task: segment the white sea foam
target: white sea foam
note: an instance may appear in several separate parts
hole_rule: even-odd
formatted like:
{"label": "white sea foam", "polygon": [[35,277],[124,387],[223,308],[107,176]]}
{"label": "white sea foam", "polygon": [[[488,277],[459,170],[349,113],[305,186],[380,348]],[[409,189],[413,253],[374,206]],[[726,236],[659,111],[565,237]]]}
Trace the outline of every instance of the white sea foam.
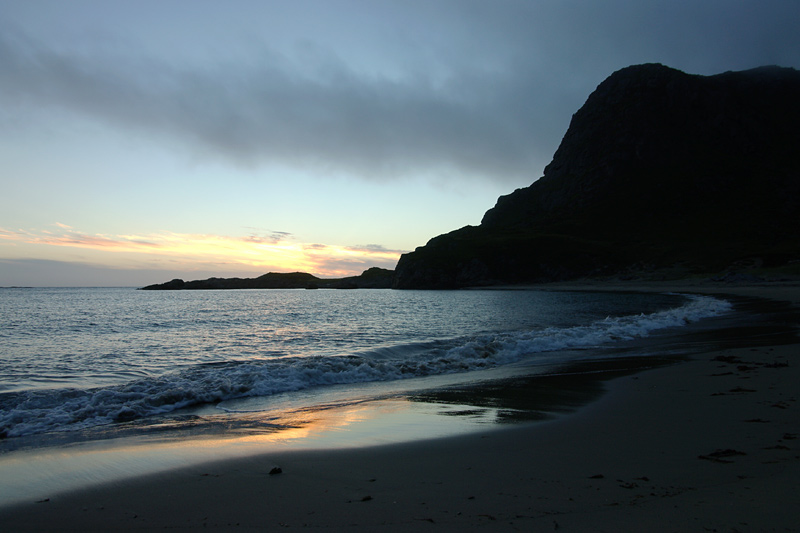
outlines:
{"label": "white sea foam", "polygon": [[454,358],[465,362],[469,360],[474,367],[489,366],[480,363],[488,359],[500,364],[515,362],[525,355],[571,349],[596,347],[610,343],[644,337],[657,330],[683,326],[702,319],[727,313],[732,309],[732,305],[727,301],[705,296],[690,296],[688,301],[684,306],[654,313],[607,318],[588,325],[563,328],[547,328],[543,330],[526,332],[494,337],[489,336],[474,340],[464,345],[453,348]]}
{"label": "white sea foam", "polygon": [[167,413],[189,406],[251,396],[265,396],[329,385],[398,380],[415,377],[471,371],[513,363],[545,352],[594,347],[645,336],[655,331],[675,327],[728,312],[732,305],[724,300],[703,296],[690,296],[685,304],[676,308],[649,314],[609,317],[587,325],[561,328],[553,327],[530,331],[490,334],[430,343],[415,343],[410,350],[396,349],[355,355],[282,358],[196,365],[181,371],[137,380],[121,385],[83,390],[71,389],[33,390],[0,394],[0,435],[11,437],[54,431],[73,430]]}

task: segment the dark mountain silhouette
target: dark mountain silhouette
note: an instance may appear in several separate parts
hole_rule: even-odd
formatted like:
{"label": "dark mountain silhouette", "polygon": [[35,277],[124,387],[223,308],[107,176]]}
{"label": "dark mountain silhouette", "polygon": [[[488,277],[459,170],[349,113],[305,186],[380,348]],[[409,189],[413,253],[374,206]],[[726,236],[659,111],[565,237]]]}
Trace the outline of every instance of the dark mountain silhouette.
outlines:
{"label": "dark mountain silhouette", "polygon": [[141,290],[192,290],[215,289],[280,289],[293,288],[314,289],[323,288],[344,289],[367,288],[390,288],[394,271],[375,267],[365,270],[360,276],[332,279],[319,278],[311,274],[298,272],[292,273],[268,273],[256,278],[211,278],[203,280],[185,281],[181,279],[174,279],[168,282],[146,286]]}
{"label": "dark mountain silhouette", "polygon": [[800,259],[800,72],[790,68],[766,67],[711,76],[690,75],[655,63],[624,68],[602,82],[572,119],[571,124],[543,177],[529,186],[499,198],[495,207],[486,212],[480,226],[470,226],[433,238],[424,246],[402,256],[395,270],[394,288],[452,288],[480,285],[567,280],[585,277],[648,275],[675,271],[685,275],[720,272],[737,264],[751,263],[773,268]]}

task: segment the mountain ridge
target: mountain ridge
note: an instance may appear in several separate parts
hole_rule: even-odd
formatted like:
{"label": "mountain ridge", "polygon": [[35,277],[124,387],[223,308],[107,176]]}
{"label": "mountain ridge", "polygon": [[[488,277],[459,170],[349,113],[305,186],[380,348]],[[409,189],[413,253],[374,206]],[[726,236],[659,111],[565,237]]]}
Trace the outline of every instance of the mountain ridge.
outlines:
{"label": "mountain ridge", "polygon": [[682,273],[719,272],[737,262],[752,261],[776,266],[800,259],[800,160],[794,155],[800,143],[800,71],[773,66],[707,76],[688,74],[657,63],[621,68],[601,83],[572,118],[570,125],[543,176],[529,186],[500,197],[495,206],[487,211],[479,226],[468,226],[437,237],[399,259],[393,283],[394,288],[452,288],[497,284],[572,280],[584,277],[621,276],[679,266]]}
{"label": "mountain ridge", "polygon": [[330,279],[319,278],[311,274],[302,272],[284,273],[271,272],[255,278],[218,278],[214,277],[202,280],[185,281],[177,278],[164,283],[149,285],[140,290],[204,290],[227,289],[325,289],[390,288],[394,271],[376,267],[371,267],[358,276]]}

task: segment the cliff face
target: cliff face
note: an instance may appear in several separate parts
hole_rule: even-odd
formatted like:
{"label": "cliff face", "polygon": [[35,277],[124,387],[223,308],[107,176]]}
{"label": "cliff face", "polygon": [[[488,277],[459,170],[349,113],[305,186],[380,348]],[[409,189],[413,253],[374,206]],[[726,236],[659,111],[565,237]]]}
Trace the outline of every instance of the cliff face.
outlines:
{"label": "cliff face", "polygon": [[680,265],[685,272],[716,272],[737,261],[756,260],[770,265],[800,259],[800,156],[800,72],[776,66],[704,77],[689,75],[662,65],[652,64],[623,68],[601,83],[574,117],[544,176],[530,186],[501,197],[477,227],[466,227],[432,239],[427,245],[401,257],[395,272],[395,288],[450,288],[479,285],[560,280],[662,269]]}

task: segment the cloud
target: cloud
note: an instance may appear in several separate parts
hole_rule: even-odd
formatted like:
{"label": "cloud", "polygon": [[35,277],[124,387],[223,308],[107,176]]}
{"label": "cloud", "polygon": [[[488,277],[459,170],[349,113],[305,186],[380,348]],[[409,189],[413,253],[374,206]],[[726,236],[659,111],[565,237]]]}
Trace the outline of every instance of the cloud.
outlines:
{"label": "cloud", "polygon": [[362,252],[382,254],[401,254],[406,252],[402,250],[394,250],[388,249],[384,246],[379,244],[368,244],[366,245],[361,245],[346,247],[346,249],[356,252]]}
{"label": "cloud", "polygon": [[326,277],[343,277],[356,275],[373,266],[393,270],[402,251],[389,251],[382,247],[378,250],[367,250],[349,247],[333,247],[325,245],[309,245],[303,247],[310,269],[315,272],[325,272]]}
{"label": "cloud", "polygon": [[[101,41],[88,48],[71,47],[18,31],[0,31],[0,103],[63,109],[124,129],[132,129],[176,140],[198,155],[221,158],[241,166],[277,164],[304,167],[320,173],[344,173],[376,180],[394,179],[409,173],[474,177],[508,182],[533,181],[552,155],[572,115],[598,83],[614,70],[638,62],[658,61],[700,74],[772,63],[798,65],[800,54],[795,22],[800,14],[797,0],[701,1],[654,1],[614,0],[595,4],[574,0],[529,2],[509,0],[500,6],[484,1],[459,1],[358,4],[361,17],[378,27],[362,42],[353,37],[362,31],[331,2],[311,3],[330,23],[329,36],[303,35],[303,27],[312,22],[299,16],[286,21],[287,31],[299,34],[293,49],[268,42],[249,47],[246,56],[224,56],[225,42],[219,45],[222,60],[183,63],[168,56],[161,59],[118,42],[105,53]],[[354,49],[363,55],[372,48],[383,63],[365,65],[353,58]],[[349,48],[338,44],[353,38]]]}
{"label": "cloud", "polygon": [[96,234],[92,235],[73,231],[71,227],[63,224],[56,223],[55,225],[64,230],[60,233],[49,230],[11,230],[0,228],[0,238],[10,241],[20,242],[28,244],[37,244],[53,246],[67,246],[115,251],[141,251],[146,250],[151,251],[155,248],[159,248],[164,245],[136,236],[118,236],[112,237]]}
{"label": "cloud", "polygon": [[[11,230],[0,228],[0,238],[4,244],[20,244],[44,247],[51,251],[61,248],[75,248],[91,250],[104,254],[111,253],[131,254],[138,259],[126,258],[126,265],[139,264],[141,268],[150,270],[171,261],[186,265],[197,264],[226,265],[224,270],[273,271],[302,271],[326,277],[335,277],[357,275],[367,268],[374,266],[393,269],[402,251],[387,250],[384,246],[354,247],[294,242],[289,232],[275,232],[266,238],[251,235],[239,237],[235,236],[200,234],[187,234],[167,232],[144,235],[103,235],[82,233],[66,226],[61,233],[48,230]],[[111,259],[106,258],[106,265],[117,263]]]}
{"label": "cloud", "polygon": [[397,80],[361,77],[342,63],[330,62],[307,73],[271,56],[262,57],[258,67],[220,66],[184,71],[156,61],[129,61],[99,56],[84,57],[61,52],[37,42],[4,34],[0,39],[0,90],[6,103],[65,109],[122,128],[132,128],[178,139],[198,153],[213,154],[243,166],[273,163],[348,173],[371,179],[392,178],[407,172],[456,172],[469,175],[514,176],[531,173],[530,138],[525,139],[522,116],[513,118],[483,101],[484,95],[462,90],[458,95],[425,79]]}
{"label": "cloud", "polygon": [[258,244],[276,244],[282,241],[290,240],[293,236],[290,232],[274,231],[266,234],[251,233],[251,234],[241,239],[245,241]]}

